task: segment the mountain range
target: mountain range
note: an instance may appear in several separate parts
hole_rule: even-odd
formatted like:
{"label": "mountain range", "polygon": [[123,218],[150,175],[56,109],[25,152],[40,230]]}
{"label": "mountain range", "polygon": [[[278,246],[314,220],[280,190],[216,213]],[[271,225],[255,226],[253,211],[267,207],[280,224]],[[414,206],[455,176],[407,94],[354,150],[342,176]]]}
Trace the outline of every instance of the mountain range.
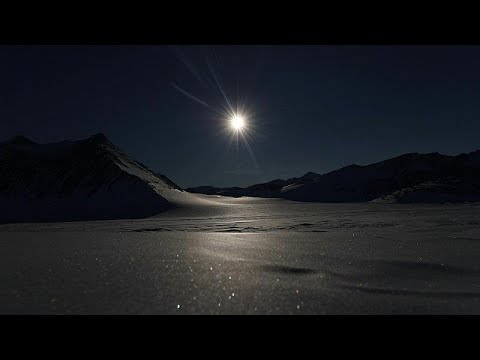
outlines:
{"label": "mountain range", "polygon": [[458,202],[480,202],[480,150],[471,153],[454,156],[449,156],[436,153],[423,154],[415,153],[406,154],[369,165],[363,166],[353,164],[334,171],[323,174],[310,172],[300,177],[285,180],[278,179],[265,183],[257,184],[244,188],[237,187],[231,188],[219,188],[208,186],[193,187],[185,190],[194,193],[200,193],[213,195],[234,196],[275,197],[298,201],[327,202],[375,202],[414,203],[418,202],[433,203]]}
{"label": "mountain range", "polygon": [[86,139],[46,144],[38,144],[20,135],[0,144],[0,223],[97,220],[150,217],[177,206],[187,206],[207,200],[198,198],[194,193],[239,197],[245,196],[282,198],[297,201],[328,202],[438,203],[453,202],[480,202],[480,151],[451,156],[434,153],[426,154],[412,153],[364,166],[352,165],[324,174],[310,172],[298,178],[279,179],[246,187],[217,188],[210,186],[195,187],[184,190],[166,176],[154,172],[144,165],[132,159],[110,141],[102,134],[97,134]]}

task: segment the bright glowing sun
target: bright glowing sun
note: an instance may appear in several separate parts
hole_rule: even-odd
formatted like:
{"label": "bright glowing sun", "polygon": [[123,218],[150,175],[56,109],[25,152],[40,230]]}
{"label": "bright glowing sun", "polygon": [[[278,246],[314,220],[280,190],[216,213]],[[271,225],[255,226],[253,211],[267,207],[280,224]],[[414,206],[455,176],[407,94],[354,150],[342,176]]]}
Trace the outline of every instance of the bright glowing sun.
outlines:
{"label": "bright glowing sun", "polygon": [[245,123],[243,116],[236,114],[238,115],[234,115],[231,119],[231,125],[234,130],[240,130],[244,127]]}

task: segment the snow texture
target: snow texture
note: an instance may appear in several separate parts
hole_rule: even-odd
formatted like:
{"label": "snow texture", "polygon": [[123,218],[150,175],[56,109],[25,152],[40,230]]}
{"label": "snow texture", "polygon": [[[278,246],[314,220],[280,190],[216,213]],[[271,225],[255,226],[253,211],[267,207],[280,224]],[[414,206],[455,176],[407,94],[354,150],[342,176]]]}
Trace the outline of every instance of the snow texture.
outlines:
{"label": "snow texture", "polygon": [[480,269],[478,261],[480,254],[480,206],[471,204],[449,205],[359,203],[355,204],[327,204],[294,202],[281,199],[235,198],[199,195],[197,204],[172,209],[157,216],[146,219],[61,223],[7,224],[0,227],[0,313],[5,314],[480,314]]}

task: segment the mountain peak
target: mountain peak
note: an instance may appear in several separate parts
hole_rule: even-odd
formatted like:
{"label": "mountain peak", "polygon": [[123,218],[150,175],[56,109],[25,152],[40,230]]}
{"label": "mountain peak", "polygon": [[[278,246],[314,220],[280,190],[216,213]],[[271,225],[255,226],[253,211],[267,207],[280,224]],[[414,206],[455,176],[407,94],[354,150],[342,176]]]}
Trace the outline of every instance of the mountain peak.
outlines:
{"label": "mountain peak", "polygon": [[[190,195],[184,193],[181,189],[165,176],[158,176],[123,152],[107,139],[104,134],[97,134],[81,140],[26,146],[10,145],[0,146],[0,159],[2,167],[0,174],[0,223],[13,222],[64,221],[96,220],[147,217],[155,215],[177,204],[190,201]],[[10,141],[16,143],[32,143],[27,138],[18,137]]]}
{"label": "mountain peak", "polygon": [[472,151],[474,152],[459,154],[461,155],[457,156],[465,160],[474,166],[480,166],[480,150],[475,150],[477,151]]}
{"label": "mountain peak", "polygon": [[107,148],[113,148],[115,147],[103,133],[98,133],[96,134],[91,136],[81,141],[86,144],[87,144],[96,148],[98,147]]}
{"label": "mountain peak", "polygon": [[309,171],[311,172],[308,172],[301,177],[303,179],[311,179],[321,176],[320,174],[313,172]]}
{"label": "mountain peak", "polygon": [[19,135],[10,139],[3,143],[6,144],[25,145],[32,145],[36,143],[33,141],[23,136]]}
{"label": "mountain peak", "polygon": [[86,140],[93,142],[104,143],[109,142],[108,138],[102,133],[98,133],[94,135],[93,135]]}

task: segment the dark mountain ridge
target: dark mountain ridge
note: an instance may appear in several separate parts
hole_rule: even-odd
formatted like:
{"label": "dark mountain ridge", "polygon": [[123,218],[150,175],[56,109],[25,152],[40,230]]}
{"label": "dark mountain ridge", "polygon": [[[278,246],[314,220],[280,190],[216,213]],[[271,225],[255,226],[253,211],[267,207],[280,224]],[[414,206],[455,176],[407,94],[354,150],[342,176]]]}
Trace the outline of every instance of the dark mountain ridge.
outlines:
{"label": "dark mountain ridge", "polygon": [[0,144],[0,222],[96,220],[101,219],[132,218],[154,215],[171,207],[170,196],[176,197],[184,191],[165,176],[156,174],[140,163],[130,158],[111,142],[102,134],[97,134],[86,139],[77,141],[65,141],[49,144],[37,144],[27,138],[19,136]]}
{"label": "dark mountain ridge", "polygon": [[[278,179],[271,182],[253,185],[245,188],[235,188],[235,192],[231,192],[227,189],[209,187],[209,193],[214,194],[232,196],[244,196],[277,197],[300,201],[333,202],[427,202],[432,203],[451,202],[480,201],[480,150],[471,153],[451,156],[434,153],[425,154],[415,153],[405,154],[373,164],[362,166],[354,164],[342,168],[322,175],[310,172],[300,177],[286,180]],[[201,193],[203,188],[191,188],[186,191]]]}

